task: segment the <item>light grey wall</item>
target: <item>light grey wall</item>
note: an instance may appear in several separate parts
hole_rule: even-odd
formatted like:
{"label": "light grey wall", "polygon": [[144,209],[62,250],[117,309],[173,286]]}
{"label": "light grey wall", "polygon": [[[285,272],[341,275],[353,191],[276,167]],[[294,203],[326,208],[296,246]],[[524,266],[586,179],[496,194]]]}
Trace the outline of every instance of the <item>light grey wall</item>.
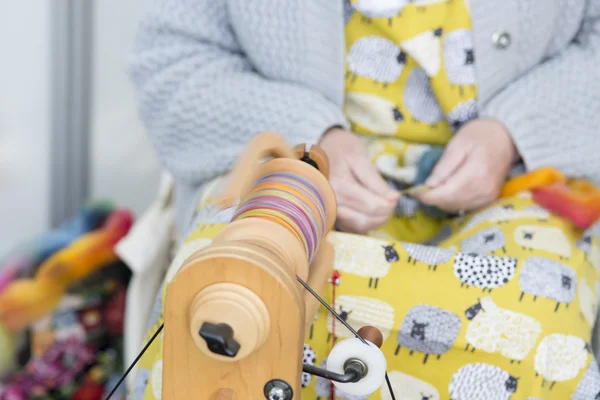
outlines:
{"label": "light grey wall", "polygon": [[0,47],[3,51],[0,81],[0,258],[19,243],[41,234],[68,218],[89,198],[109,198],[122,207],[132,208],[138,216],[151,201],[158,186],[159,174],[158,164],[147,141],[137,113],[135,95],[126,72],[126,56],[130,47],[142,1],[98,0],[28,0],[16,2],[0,2]]}
{"label": "light grey wall", "polygon": [[51,50],[49,46],[50,26],[52,10],[52,0],[32,1],[0,1],[0,47],[2,55],[0,83],[0,256],[21,241],[47,229],[50,222],[50,205],[48,201],[50,190],[50,146],[51,124],[50,95],[50,70]]}
{"label": "light grey wall", "polygon": [[127,54],[130,48],[142,2],[141,0],[94,0],[93,5],[93,30],[92,97],[90,113],[90,135],[91,152],[90,178],[90,192],[92,196],[113,198],[118,204],[131,208],[139,214],[148,206],[158,188],[159,175],[158,164],[146,138],[143,127],[138,117],[135,95],[125,68]]}

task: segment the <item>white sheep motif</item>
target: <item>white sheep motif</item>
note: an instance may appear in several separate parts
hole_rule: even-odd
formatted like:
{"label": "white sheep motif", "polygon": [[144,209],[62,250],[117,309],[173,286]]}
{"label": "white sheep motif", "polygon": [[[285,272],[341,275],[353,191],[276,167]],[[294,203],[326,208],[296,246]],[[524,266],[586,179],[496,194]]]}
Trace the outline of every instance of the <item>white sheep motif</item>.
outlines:
{"label": "white sheep motif", "polygon": [[396,241],[395,237],[381,229],[377,230],[376,230],[369,232],[369,236],[375,238],[376,238],[387,241]]}
{"label": "white sheep motif", "polygon": [[334,232],[329,235],[327,240],[334,246],[335,252],[334,269],[340,271],[364,277],[369,277],[369,287],[377,289],[380,278],[385,277],[388,273],[391,264],[397,262],[400,258],[393,244],[388,246],[388,242],[379,239],[344,233]]}
{"label": "white sheep motif", "polygon": [[514,232],[514,236],[515,242],[523,248],[531,251],[535,250],[539,250],[558,255],[562,259],[568,259],[572,253],[571,243],[562,230],[556,227],[529,225],[523,225],[516,228]]}
{"label": "white sheep motif", "polygon": [[454,267],[454,274],[461,282],[461,287],[465,287],[475,286],[491,293],[493,289],[501,287],[505,285],[514,278],[518,260],[513,257],[507,257],[491,256],[476,254],[467,254],[460,251],[455,258]]}
{"label": "white sheep motif", "polygon": [[590,286],[585,278],[580,281],[579,290],[579,299],[580,309],[582,317],[586,320],[591,327],[593,327],[595,323],[598,311],[598,299],[592,288]]}
{"label": "white sheep motif", "polygon": [[435,125],[444,119],[443,113],[436,98],[431,89],[429,79],[425,71],[421,68],[416,68],[411,71],[404,88],[403,94],[404,100],[404,104],[407,110],[414,119],[431,125]]}
{"label": "white sheep motif", "polygon": [[547,222],[552,215],[544,208],[538,205],[533,205],[526,207],[522,209],[516,209],[510,205],[504,205],[503,209],[510,212],[501,213],[491,218],[490,222],[495,223],[501,224],[512,220],[521,219],[535,219],[540,222]]}
{"label": "white sheep motif", "polygon": [[592,244],[588,253],[587,254],[587,258],[594,268],[599,272],[600,272],[600,244]]}
{"label": "white sheep motif", "polygon": [[600,221],[595,222],[590,228],[586,231],[598,241],[600,241]]}
{"label": "white sheep motif", "polygon": [[586,366],[589,357],[588,346],[586,342],[581,338],[573,335],[551,334],[543,339],[537,348],[534,360],[534,367],[537,373],[543,377],[542,384],[543,388],[547,382],[551,382],[550,391],[556,382],[561,382],[573,379],[579,374],[580,370]]}
{"label": "white sheep motif", "polygon": [[136,373],[133,384],[132,390],[133,400],[143,400],[147,389],[148,383],[150,379],[151,374],[150,370],[144,368],[140,368]]}
{"label": "white sheep motif", "polygon": [[600,370],[597,362],[593,358],[589,363],[588,367],[585,372],[570,400],[581,400],[600,399]]}
{"label": "white sheep motif", "polygon": [[[374,162],[380,173],[387,178],[388,182],[394,189],[399,190],[406,188],[408,184],[413,184],[416,179],[418,171],[418,164],[423,155],[433,148],[428,145],[410,144],[400,140],[390,140],[388,143],[395,149],[390,152],[386,150],[382,143],[376,144],[378,142],[368,144],[370,156],[375,160]],[[406,198],[411,199],[407,195],[400,198]],[[403,156],[398,154],[403,152]]]}
{"label": "white sheep motif", "polygon": [[533,195],[533,193],[532,192],[528,190],[523,190],[525,191],[518,192],[516,195],[517,198],[524,199],[532,199]]}
{"label": "white sheep motif", "polygon": [[406,260],[414,265],[418,262],[422,263],[428,266],[428,269],[435,271],[437,270],[437,266],[449,262],[457,251],[455,247],[446,248],[401,242],[401,244],[410,257]]}
{"label": "white sheep motif", "polygon": [[204,220],[204,224],[210,225],[215,224],[226,224],[230,223],[234,216],[237,209],[237,207],[231,207],[223,209],[216,209],[212,211],[208,211],[208,214]]}
{"label": "white sheep motif", "polygon": [[[363,142],[367,148],[370,157],[372,158],[385,151],[385,146],[382,140],[368,140],[368,138],[364,137],[359,137]],[[388,184],[392,184],[394,182],[388,182]],[[350,92],[349,94],[353,93],[357,93],[355,92]]]}
{"label": "white sheep motif", "polygon": [[404,116],[394,103],[384,98],[372,94],[357,92],[350,92],[346,94],[344,109],[346,115],[349,120],[371,131],[381,135],[392,135],[396,133],[398,129],[398,125],[404,120]]}
{"label": "white sheep motif", "polygon": [[[389,303],[373,298],[358,296],[341,295],[335,299],[335,310],[341,318],[347,322],[353,329],[357,330],[364,326],[373,326],[379,329],[383,336],[384,341],[389,337],[394,325],[394,320],[395,310]],[[335,333],[336,339],[341,338],[345,339],[355,337],[352,333],[336,319],[333,315],[329,314],[327,318],[328,342],[333,334],[333,322],[335,319]]]}
{"label": "white sheep motif", "polygon": [[490,253],[494,254],[496,251],[501,249],[504,254],[506,254],[506,240],[503,232],[498,226],[493,226],[491,227],[485,228],[462,240],[461,245],[461,251],[468,253],[474,253],[481,254]]}
{"label": "white sheep motif", "polygon": [[526,259],[521,268],[519,279],[519,284],[522,292],[519,300],[522,301],[526,293],[533,295],[534,302],[538,296],[556,301],[555,313],[559,309],[561,302],[567,305],[572,302],[575,297],[577,289],[577,276],[575,272],[571,267],[549,259],[541,257],[531,257]]}
{"label": "white sheep motif", "polygon": [[426,144],[421,144],[409,142],[401,142],[405,145],[398,150],[404,150],[404,157],[403,155],[405,165],[417,165],[424,154],[433,149],[433,146]]}
{"label": "white sheep motif", "polygon": [[158,323],[160,318],[162,314],[162,309],[163,291],[161,287],[156,296],[150,316],[146,327],[146,331],[150,330]]}
{"label": "white sheep motif", "polygon": [[403,8],[410,2],[407,0],[358,0],[352,4],[355,9],[362,14],[364,18],[368,20],[372,18],[388,18],[391,26],[392,18],[402,13]]}
{"label": "white sheep motif", "polygon": [[167,284],[170,283],[187,259],[191,257],[195,253],[200,250],[212,243],[212,240],[208,238],[199,238],[184,243],[177,252],[170,265],[167,271],[165,281]]}
{"label": "white sheep motif", "polygon": [[377,156],[374,163],[378,170],[384,177],[408,184],[409,184],[415,181],[418,171],[417,166],[401,166],[399,162],[399,156],[391,153],[384,153]]}
{"label": "white sheep motif", "polygon": [[455,132],[459,130],[463,125],[470,121],[474,119],[478,116],[477,106],[475,100],[469,98],[469,100],[462,102],[457,105],[448,113],[447,118],[452,128]]}
{"label": "white sheep motif", "polygon": [[418,305],[411,308],[404,318],[397,335],[397,346],[394,355],[398,355],[402,347],[409,349],[411,355],[416,351],[424,354],[423,364],[426,363],[430,355],[437,355],[437,359],[450,350],[455,342],[462,325],[461,319],[453,313],[438,307],[430,305]]}
{"label": "white sheep motif", "polygon": [[580,239],[576,242],[576,247],[584,252],[586,256],[586,258],[595,269],[600,273],[600,244],[593,241],[595,236],[594,231],[595,227],[591,227],[593,228],[587,230]]}
{"label": "white sheep motif", "polygon": [[163,360],[159,360],[153,364],[151,375],[151,387],[154,398],[158,399],[162,399],[162,389],[163,367]]}
{"label": "white sheep motif", "polygon": [[465,6],[468,12],[470,13],[471,11],[471,0],[465,0]]}
{"label": "white sheep motif", "polygon": [[450,400],[508,400],[517,391],[518,385],[518,378],[510,375],[509,373],[494,365],[483,363],[472,363],[461,367],[452,377],[449,386]]}
{"label": "white sheep motif", "polygon": [[520,363],[528,355],[535,345],[542,329],[540,323],[534,318],[498,307],[490,297],[483,297],[481,301],[472,306],[465,311],[466,318],[470,321],[467,328],[466,337],[467,342],[466,351],[471,346],[471,351],[480,350],[490,353],[498,352],[504,357]]}
{"label": "white sheep motif", "polygon": [[476,81],[474,63],[474,47],[472,34],[471,30],[459,29],[450,32],[445,35],[443,39],[443,50],[444,64],[448,79],[453,85],[474,85]]}
{"label": "white sheep motif", "polygon": [[[314,326],[320,314],[319,310],[316,311],[318,312],[316,312],[310,327],[309,334],[309,339],[312,340],[314,332]],[[334,282],[334,284],[338,284],[336,283]]]}
{"label": "white sheep motif", "polygon": [[365,36],[353,43],[347,55],[348,77],[354,80],[358,76],[363,76],[377,83],[381,83],[385,86],[396,81],[399,77],[405,66],[406,62],[406,54],[393,42],[380,36]]}
{"label": "white sheep motif", "polygon": [[412,38],[400,43],[400,46],[415,59],[420,66],[425,70],[426,74],[430,77],[436,76],[441,67],[441,41],[440,39],[443,33],[442,27],[433,30],[427,31],[412,37]]}
{"label": "white sheep motif", "polygon": [[[331,398],[332,383],[330,380],[317,376],[315,386],[316,400],[327,400]],[[342,391],[338,388],[334,387],[335,398],[342,400],[367,400],[371,395],[361,396],[351,395]],[[326,357],[320,365],[320,368],[325,368],[326,366],[327,359]]]}
{"label": "white sheep motif", "polygon": [[523,209],[517,210],[512,205],[503,205],[490,208],[478,213],[469,220],[461,230],[461,234],[482,223],[486,222],[494,224],[501,224],[510,220],[525,219],[535,219],[539,221],[547,221],[550,217],[550,213],[544,209],[538,206],[531,206]]}
{"label": "white sheep motif", "polygon": [[412,4],[413,4],[418,8],[419,8],[432,5],[444,3],[448,2],[448,0],[410,0]]}
{"label": "white sheep motif", "polygon": [[[439,400],[440,396],[438,391],[434,386],[429,383],[399,371],[391,371],[387,374],[396,399],[419,400]],[[383,384],[381,388],[381,400],[391,400],[392,398],[387,385]]]}

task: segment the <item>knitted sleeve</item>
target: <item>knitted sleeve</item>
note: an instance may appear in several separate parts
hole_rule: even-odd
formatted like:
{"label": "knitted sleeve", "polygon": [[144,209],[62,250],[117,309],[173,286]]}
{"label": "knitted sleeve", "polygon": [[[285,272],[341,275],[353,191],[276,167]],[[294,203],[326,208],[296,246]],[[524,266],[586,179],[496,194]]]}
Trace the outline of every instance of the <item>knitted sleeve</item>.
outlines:
{"label": "knitted sleeve", "polygon": [[545,166],[552,166],[571,176],[586,178],[600,184],[600,81],[600,0],[588,0],[585,21],[575,39],[564,51],[537,66],[507,87],[484,106],[482,116],[495,118],[505,124],[511,133],[526,166],[530,170]]}
{"label": "knitted sleeve", "polygon": [[[196,185],[226,172],[250,138],[263,131],[275,131],[284,135],[290,144],[313,143],[331,126],[347,126],[340,104],[336,104],[321,93],[291,81],[265,79],[254,67],[241,48],[233,30],[230,11],[226,0],[147,0],[147,4],[138,30],[130,59],[129,69],[139,98],[139,110],[151,142],[162,164],[178,181],[191,185]],[[284,41],[274,37],[271,49]]]}

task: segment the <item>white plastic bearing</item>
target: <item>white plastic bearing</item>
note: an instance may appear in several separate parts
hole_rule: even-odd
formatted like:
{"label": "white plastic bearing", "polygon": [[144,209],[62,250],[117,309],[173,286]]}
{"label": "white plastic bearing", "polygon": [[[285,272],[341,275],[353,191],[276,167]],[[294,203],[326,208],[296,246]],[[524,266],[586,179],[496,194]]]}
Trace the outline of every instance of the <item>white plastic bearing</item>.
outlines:
{"label": "white plastic bearing", "polygon": [[359,381],[355,383],[346,383],[332,382],[336,387],[348,394],[358,396],[364,396],[372,394],[380,388],[384,382],[387,366],[385,357],[379,348],[372,343],[367,341],[367,345],[357,338],[350,338],[342,341],[335,345],[328,357],[326,367],[329,371],[341,374],[344,374],[344,364],[350,359],[355,359],[359,360],[367,366],[367,374]]}

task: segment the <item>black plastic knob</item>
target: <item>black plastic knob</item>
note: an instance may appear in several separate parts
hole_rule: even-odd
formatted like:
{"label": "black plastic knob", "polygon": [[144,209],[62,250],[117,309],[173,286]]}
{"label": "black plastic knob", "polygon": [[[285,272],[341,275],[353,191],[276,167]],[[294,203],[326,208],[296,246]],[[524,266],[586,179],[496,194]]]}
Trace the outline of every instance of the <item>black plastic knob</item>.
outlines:
{"label": "black plastic knob", "polygon": [[317,164],[310,156],[309,152],[305,152],[303,156],[300,160],[310,165],[316,169],[319,170],[319,168]]}
{"label": "black plastic knob", "polygon": [[235,357],[240,349],[240,345],[234,338],[234,330],[226,323],[216,324],[206,322],[202,324],[199,334],[206,342],[209,349],[212,353],[228,357]]}

